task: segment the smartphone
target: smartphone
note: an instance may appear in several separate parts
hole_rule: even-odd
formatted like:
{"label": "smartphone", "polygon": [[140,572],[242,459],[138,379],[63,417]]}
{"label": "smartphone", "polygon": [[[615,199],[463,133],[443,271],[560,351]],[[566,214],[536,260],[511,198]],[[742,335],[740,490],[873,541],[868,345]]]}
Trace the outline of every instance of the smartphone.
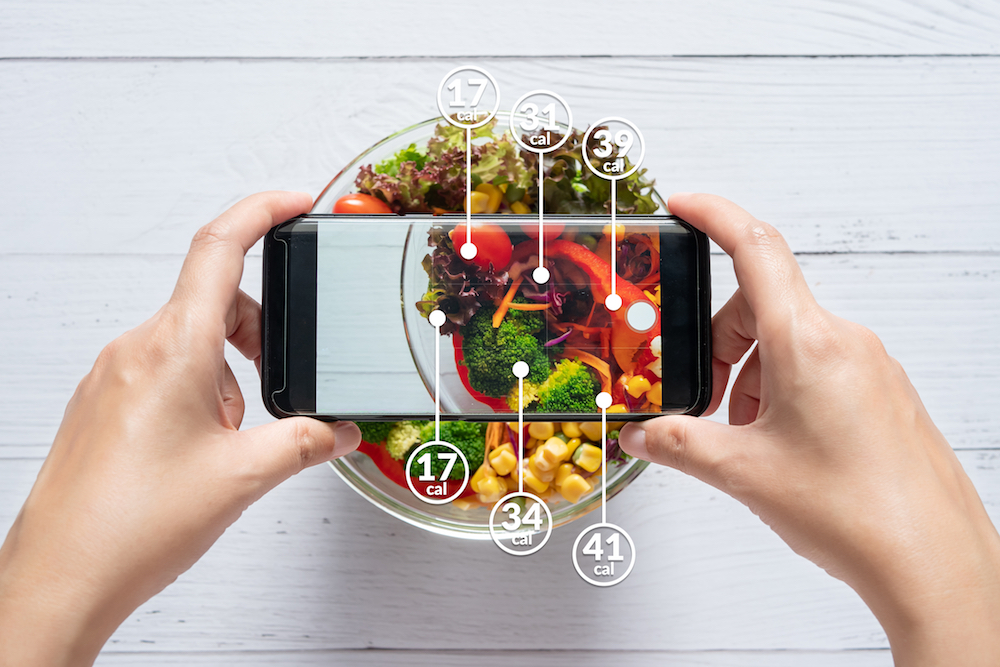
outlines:
{"label": "smartphone", "polygon": [[[546,215],[540,247],[537,216],[475,216],[470,230],[463,215],[355,215],[309,214],[278,225],[265,238],[263,264],[262,392],[266,408],[277,417],[304,415],[330,420],[387,421],[434,418],[437,403],[442,418],[475,421],[515,421],[520,408],[526,421],[601,420],[596,398],[601,391],[611,395],[614,421],[644,419],[663,414],[702,414],[711,397],[710,275],[707,237],[680,219],[666,215],[618,216],[613,248],[609,216]],[[468,261],[460,253],[470,236],[477,255]],[[527,363],[527,376],[519,379],[513,372],[516,361]]]}

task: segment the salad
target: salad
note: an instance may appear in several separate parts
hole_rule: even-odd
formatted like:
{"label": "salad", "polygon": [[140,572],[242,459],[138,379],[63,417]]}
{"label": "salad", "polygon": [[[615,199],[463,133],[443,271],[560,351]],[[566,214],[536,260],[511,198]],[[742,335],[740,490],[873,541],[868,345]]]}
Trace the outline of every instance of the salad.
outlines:
{"label": "salad", "polygon": [[[466,510],[481,506],[490,507],[505,495],[518,489],[518,467],[526,490],[551,503],[556,495],[574,504],[597,487],[607,465],[618,467],[631,459],[618,447],[618,430],[624,423],[608,422],[607,460],[603,462],[600,440],[602,428],[600,422],[533,422],[523,427],[524,459],[519,463],[517,448],[519,423],[497,423],[441,422],[441,439],[458,447],[475,469],[465,490],[451,504]],[[359,451],[369,456],[384,475],[401,486],[406,487],[405,462],[413,448],[434,439],[434,422],[405,421],[396,423],[376,422],[359,423],[363,440]],[[452,470],[448,479],[462,480],[465,472],[460,461]],[[445,464],[435,458],[433,473],[439,479]],[[427,484],[411,477],[414,487],[423,494]]]}
{"label": "salad", "polygon": [[[466,197],[466,130],[441,122],[425,146],[409,145],[382,162],[363,166],[355,181],[357,191],[336,201],[334,213],[462,213],[468,202],[481,219],[471,224],[477,255],[468,262],[456,252],[466,234],[465,217],[443,215],[428,231],[429,252],[422,262],[429,279],[426,294],[414,305],[425,318],[438,308],[448,316],[440,334],[451,337],[460,377],[469,394],[497,413],[517,413],[519,401],[526,411],[547,414],[596,412],[595,396],[603,390],[613,397],[608,413],[660,412],[662,372],[658,323],[646,333],[636,332],[624,319],[630,304],[645,300],[659,313],[659,236],[655,227],[634,225],[567,225],[554,220],[545,220],[545,264],[552,277],[541,285],[531,275],[538,263],[538,223],[504,224],[501,215],[538,213],[538,169],[543,171],[544,210],[548,214],[609,214],[612,183],[591,172],[583,163],[582,133],[573,129],[563,146],[543,157],[524,150],[493,122],[472,131],[471,197]],[[474,469],[459,505],[491,504],[516,487],[520,466],[526,489],[544,497],[556,493],[573,503],[588,493],[605,468],[601,458],[600,423],[552,421],[526,424],[524,461],[517,459],[517,424],[442,422],[441,439],[460,447]],[[433,422],[361,423],[364,442],[361,448],[391,480],[406,486],[404,466],[410,451],[433,438]],[[644,168],[617,183],[617,214],[653,214],[659,207]],[[612,243],[616,251],[616,291],[624,305],[614,313],[603,306],[610,289]],[[608,464],[621,464],[628,458],[617,447],[617,424],[609,423]],[[527,361],[530,370],[521,394],[511,368],[515,361]],[[451,476],[460,480],[465,472],[456,465]]]}

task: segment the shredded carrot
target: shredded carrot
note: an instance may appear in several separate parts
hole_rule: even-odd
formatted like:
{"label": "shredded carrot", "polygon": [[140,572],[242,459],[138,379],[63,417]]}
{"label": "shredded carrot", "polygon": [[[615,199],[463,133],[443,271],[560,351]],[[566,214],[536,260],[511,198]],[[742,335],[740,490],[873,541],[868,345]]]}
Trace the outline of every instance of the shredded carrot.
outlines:
{"label": "shredded carrot", "polygon": [[594,368],[602,378],[602,390],[611,394],[612,380],[610,367],[608,363],[587,352],[576,348],[571,348],[567,347],[564,351],[564,356],[568,358],[576,357],[582,362]]}
{"label": "shredded carrot", "polygon": [[611,333],[610,329],[602,329],[600,335],[601,347],[603,356],[607,357],[610,356],[610,343]]}
{"label": "shredded carrot", "polygon": [[490,467],[488,456],[491,451],[500,445],[500,441],[506,428],[505,424],[501,422],[491,422],[487,427],[485,435],[484,460],[483,465]]}
{"label": "shredded carrot", "polygon": [[529,304],[517,303],[512,303],[509,304],[508,308],[512,310],[533,311],[539,311],[548,309],[551,305],[550,303],[533,303]]}
{"label": "shredded carrot", "polygon": [[520,276],[512,282],[508,291],[500,302],[496,311],[493,316],[492,322],[493,328],[498,328],[515,297],[518,290],[523,281],[523,277]]}
{"label": "shredded carrot", "polygon": [[585,326],[589,326],[595,310],[597,304],[596,300],[592,303],[592,307],[585,323]]}

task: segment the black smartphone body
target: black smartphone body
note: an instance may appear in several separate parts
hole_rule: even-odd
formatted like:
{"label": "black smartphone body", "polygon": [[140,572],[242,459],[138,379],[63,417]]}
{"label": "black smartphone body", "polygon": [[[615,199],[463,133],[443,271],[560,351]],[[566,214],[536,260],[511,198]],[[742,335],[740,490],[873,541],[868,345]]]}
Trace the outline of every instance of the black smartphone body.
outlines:
{"label": "black smartphone body", "polygon": [[[306,415],[330,420],[387,421],[434,418],[436,398],[443,418],[476,421],[516,421],[519,406],[526,421],[582,421],[602,418],[594,398],[603,391],[612,395],[614,421],[644,419],[663,414],[702,414],[711,397],[710,275],[707,237],[675,216],[619,216],[613,233],[609,216],[547,216],[539,249],[537,216],[475,216],[470,230],[463,215],[308,215],[279,224],[265,237],[263,274],[262,391],[266,407],[274,416]],[[470,235],[478,254],[466,261],[459,251]],[[512,363],[528,363],[528,377],[515,378]],[[434,326],[433,311],[444,312],[444,326]],[[548,275],[536,273],[540,254]],[[621,305],[615,309],[608,294],[616,294]]]}

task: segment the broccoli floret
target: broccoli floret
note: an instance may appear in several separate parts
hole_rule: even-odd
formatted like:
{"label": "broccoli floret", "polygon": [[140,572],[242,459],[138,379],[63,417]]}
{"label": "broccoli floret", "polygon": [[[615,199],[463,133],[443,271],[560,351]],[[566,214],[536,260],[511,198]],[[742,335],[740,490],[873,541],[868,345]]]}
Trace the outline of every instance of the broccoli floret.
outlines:
{"label": "broccoli floret", "polygon": [[600,388],[587,367],[577,360],[564,359],[557,364],[552,373],[538,389],[538,411],[544,413],[572,412],[579,413],[587,413],[596,411],[595,398]]}
{"label": "broccoli floret", "polygon": [[[538,399],[538,393],[539,385],[526,380],[523,384],[523,411],[533,410],[535,406],[534,404]],[[515,412],[519,410],[519,406],[518,385],[516,384],[510,391],[507,397],[507,403],[511,410]]]}
{"label": "broccoli floret", "polygon": [[542,343],[535,335],[544,329],[544,319],[537,311],[509,311],[497,329],[492,326],[492,318],[497,308],[485,305],[477,311],[466,326],[462,328],[464,363],[469,370],[468,380],[473,389],[491,397],[506,397],[517,381],[512,372],[513,363],[523,361],[528,364],[530,370],[527,380],[537,383],[543,382],[549,373],[548,355]]}
{"label": "broccoli floret", "polygon": [[396,425],[394,422],[358,422],[359,429],[361,430],[362,439],[366,442],[373,444],[380,444],[386,441],[389,434]]}
{"label": "broccoli floret", "polygon": [[[440,440],[453,445],[463,452],[470,465],[471,472],[477,470],[484,460],[486,423],[454,422],[441,422],[440,427]],[[439,480],[448,462],[437,457],[437,452],[452,452],[449,448],[438,446],[431,446],[421,452],[431,452],[431,468],[435,477]],[[435,440],[434,423],[429,422],[420,429],[420,444]],[[461,480],[466,474],[460,458],[455,463],[448,480]],[[423,469],[415,463],[409,474],[415,476],[422,474]]]}
{"label": "broccoli floret", "polygon": [[386,448],[391,457],[398,460],[402,460],[413,446],[421,442],[420,437],[421,424],[409,421],[402,421],[395,424],[393,429],[389,433],[386,440]]}

